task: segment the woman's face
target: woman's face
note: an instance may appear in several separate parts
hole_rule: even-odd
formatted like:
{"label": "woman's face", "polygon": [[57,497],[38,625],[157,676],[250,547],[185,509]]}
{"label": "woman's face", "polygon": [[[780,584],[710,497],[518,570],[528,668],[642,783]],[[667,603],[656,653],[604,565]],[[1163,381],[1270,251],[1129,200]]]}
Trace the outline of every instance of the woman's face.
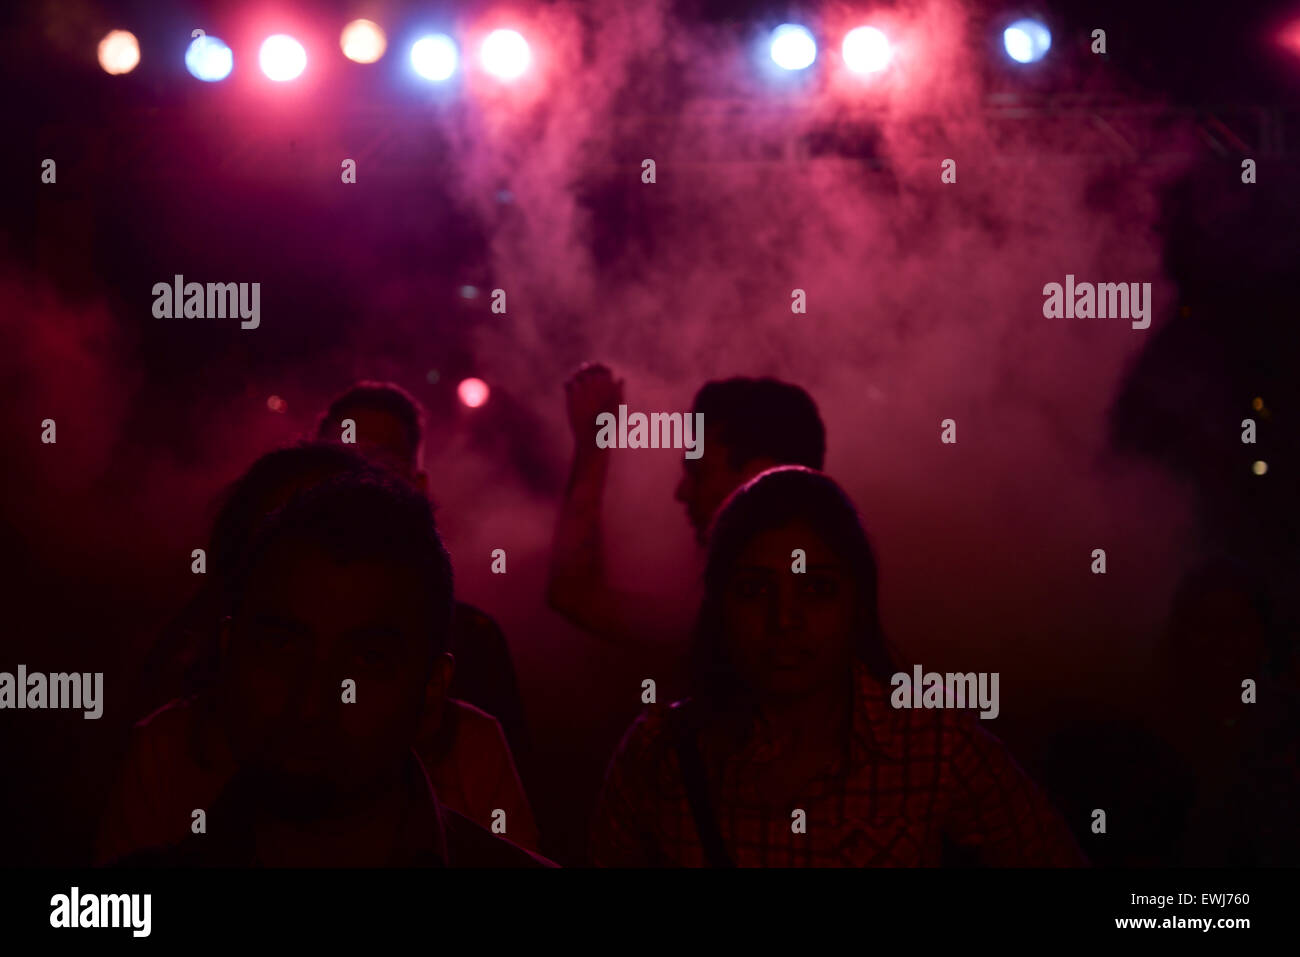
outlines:
{"label": "woman's face", "polygon": [[[859,600],[849,568],[807,524],[801,521],[758,533],[741,552],[724,587],[722,603],[724,639],[733,664],[743,682],[762,697],[803,697],[841,681],[851,666]],[[803,550],[804,561],[796,561],[795,549]]]}

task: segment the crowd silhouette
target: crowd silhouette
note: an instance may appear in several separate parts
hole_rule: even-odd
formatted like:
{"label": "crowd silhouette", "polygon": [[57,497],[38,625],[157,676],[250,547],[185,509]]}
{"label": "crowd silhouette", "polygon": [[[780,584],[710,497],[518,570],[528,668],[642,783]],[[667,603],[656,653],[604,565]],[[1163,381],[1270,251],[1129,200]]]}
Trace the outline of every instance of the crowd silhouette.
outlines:
{"label": "crowd silhouette", "polygon": [[[1149,721],[1069,726],[1054,738],[1038,784],[970,708],[901,709],[891,704],[891,677],[911,670],[880,626],[877,558],[858,508],[823,468],[828,437],[814,400],[800,387],[766,377],[706,382],[692,406],[705,417],[705,455],[686,462],[677,490],[705,561],[692,623],[673,622],[665,597],[624,592],[610,579],[602,520],[607,473],[617,453],[594,442],[597,416],[623,402],[623,385],[604,364],[588,364],[565,383],[575,456],[556,525],[546,597],[553,611],[629,654],[653,636],[676,635],[677,672],[666,681],[671,693],[646,705],[612,755],[600,794],[570,796],[593,804],[588,855],[562,863],[618,867],[1025,866],[1264,863],[1295,853],[1295,825],[1276,809],[1296,793],[1295,721],[1287,667],[1273,669],[1278,689],[1246,734],[1230,698],[1188,711],[1177,700],[1213,698],[1205,668],[1248,670],[1268,657],[1261,601],[1230,562],[1202,568],[1180,590],[1160,652],[1168,679]],[[423,468],[424,422],[419,402],[395,383],[364,381],[347,388],[321,415],[315,437],[265,452],[224,494],[209,537],[209,574],[153,645],[135,688],[136,721],[99,830],[96,862],[129,866],[549,866],[547,837],[532,813],[527,787],[563,788],[534,757],[510,643],[490,613],[456,600],[451,562],[436,527],[433,482]],[[1102,799],[1143,826],[1085,856],[1090,806]],[[1254,809],[1250,821],[1215,812],[1244,800]],[[1195,712],[1201,724],[1158,719]]]}

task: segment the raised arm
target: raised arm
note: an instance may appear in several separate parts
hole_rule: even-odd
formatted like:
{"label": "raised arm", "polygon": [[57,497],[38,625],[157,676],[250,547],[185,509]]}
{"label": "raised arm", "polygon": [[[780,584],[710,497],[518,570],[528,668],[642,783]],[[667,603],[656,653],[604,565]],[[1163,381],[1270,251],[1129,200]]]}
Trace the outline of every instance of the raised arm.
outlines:
{"label": "raised arm", "polygon": [[611,369],[601,364],[585,364],[565,384],[568,420],[574,437],[574,458],[554,536],[546,597],[550,607],[585,631],[616,644],[651,644],[657,636],[652,631],[660,603],[648,596],[618,589],[609,582],[604,553],[602,509],[612,450],[596,448],[597,416],[602,412],[615,413],[623,398],[623,381],[614,379]]}

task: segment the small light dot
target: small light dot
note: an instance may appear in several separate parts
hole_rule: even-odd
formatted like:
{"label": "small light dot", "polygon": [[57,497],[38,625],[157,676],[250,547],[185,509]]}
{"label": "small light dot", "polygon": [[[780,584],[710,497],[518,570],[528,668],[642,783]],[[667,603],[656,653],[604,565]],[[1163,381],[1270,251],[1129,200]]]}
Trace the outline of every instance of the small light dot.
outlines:
{"label": "small light dot", "polygon": [[440,379],[440,375],[437,369],[431,370],[426,374],[426,379],[429,384],[437,384]]}
{"label": "small light dot", "polygon": [[287,404],[280,396],[272,395],[267,400],[267,406],[269,410],[278,413],[284,413]]}
{"label": "small light dot", "polygon": [[1260,476],[1264,475],[1268,469],[1267,463],[1261,460],[1259,460],[1253,464],[1252,469],[1255,475]]}
{"label": "small light dot", "polygon": [[458,48],[453,40],[445,34],[435,34],[420,38],[412,45],[410,56],[412,69],[420,76],[432,82],[442,82],[448,79],[456,72],[459,58]]}
{"label": "small light dot", "polygon": [[498,29],[488,35],[481,46],[481,57],[484,68],[490,73],[503,80],[512,80],[523,74],[527,69],[531,61],[530,49],[524,37],[514,30]]}
{"label": "small light dot", "polygon": [[1262,410],[1264,405],[1263,399],[1260,397],[1256,397],[1252,403],[1252,407],[1257,411]]}
{"label": "small light dot", "polygon": [[462,285],[459,289],[459,293],[462,298],[469,299],[476,298],[478,294],[478,288],[472,285]]}
{"label": "small light dot", "polygon": [[461,381],[458,387],[458,395],[462,403],[471,408],[477,408],[481,406],[487,401],[490,391],[488,386],[483,380],[476,378],[468,378]]}
{"label": "small light dot", "polygon": [[340,43],[344,55],[355,62],[366,64],[375,62],[381,58],[386,48],[386,38],[382,29],[375,22],[365,19],[357,19],[347,24],[341,34]]}
{"label": "small light dot", "polygon": [[307,64],[307,54],[303,45],[294,38],[285,34],[276,34],[266,38],[259,50],[259,63],[264,74],[274,82],[287,82],[295,79],[303,73]]}
{"label": "small light dot", "polygon": [[119,75],[131,72],[140,62],[140,52],[137,39],[131,32],[124,30],[112,30],[102,39],[97,50],[99,64],[104,71],[112,75]]}

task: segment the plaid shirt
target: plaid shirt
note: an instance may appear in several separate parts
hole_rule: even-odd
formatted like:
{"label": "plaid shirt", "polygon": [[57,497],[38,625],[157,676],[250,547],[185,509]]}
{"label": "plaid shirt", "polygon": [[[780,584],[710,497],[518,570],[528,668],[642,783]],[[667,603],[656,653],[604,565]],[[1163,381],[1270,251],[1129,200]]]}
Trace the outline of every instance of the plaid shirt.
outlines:
{"label": "plaid shirt", "polygon": [[[856,663],[849,753],[809,781],[789,809],[774,809],[737,783],[736,768],[749,762],[779,760],[783,745],[765,737],[757,723],[749,744],[710,775],[711,802],[729,856],[740,867],[939,866],[944,839],[976,852],[982,864],[997,866],[1068,866],[1086,863],[1064,822],[1001,744],[969,715],[955,710],[892,709],[888,693]],[[591,854],[600,866],[705,866],[707,862],[684,788],[667,707],[651,706],[631,726],[610,763],[596,816]],[[806,833],[794,833],[792,813],[797,807],[806,813]]]}
{"label": "plaid shirt", "polygon": [[[407,763],[404,784],[407,807],[386,867],[517,868],[554,867],[554,863],[493,834],[439,802],[423,763],[413,749]],[[210,806],[212,832],[198,835],[191,833],[178,842],[144,849],[113,862],[116,866],[136,868],[248,868],[265,866],[259,856],[255,823],[260,794],[248,781],[236,774]]]}

